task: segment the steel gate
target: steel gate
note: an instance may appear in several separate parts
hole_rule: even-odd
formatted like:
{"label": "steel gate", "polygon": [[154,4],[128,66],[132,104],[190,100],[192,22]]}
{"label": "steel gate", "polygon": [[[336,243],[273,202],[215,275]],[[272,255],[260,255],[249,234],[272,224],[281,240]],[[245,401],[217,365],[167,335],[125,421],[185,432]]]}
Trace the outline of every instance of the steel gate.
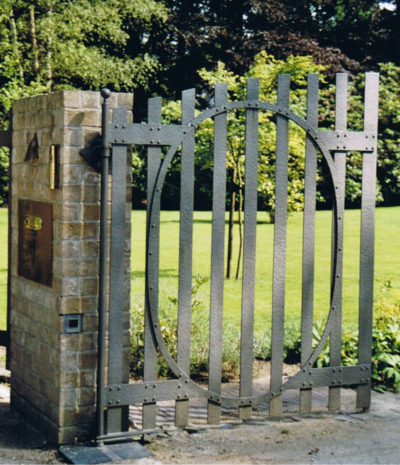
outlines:
{"label": "steel gate", "polygon": [[[156,429],[156,402],[169,400],[176,401],[176,425],[183,426],[188,423],[189,400],[193,397],[205,397],[208,403],[208,423],[220,422],[221,406],[237,407],[240,419],[248,419],[252,413],[252,407],[261,402],[269,401],[270,415],[279,416],[282,412],[282,392],[289,389],[300,389],[300,413],[310,412],[312,388],[319,386],[329,386],[329,409],[334,410],[340,408],[340,388],[345,386],[357,387],[357,407],[363,409],[370,406],[375,183],[377,134],[378,78],[377,73],[367,73],[365,87],[364,132],[347,131],[347,74],[338,74],[336,82],[336,122],[334,131],[318,130],[318,75],[309,75],[307,93],[307,116],[304,120],[289,109],[290,76],[279,76],[277,104],[259,101],[258,79],[247,80],[247,101],[228,102],[226,84],[216,85],[214,106],[195,116],[195,91],[190,89],[182,93],[182,124],[161,124],[161,98],[150,98],[147,124],[127,123],[127,107],[114,110],[113,122],[109,122],[107,100],[111,93],[103,89],[102,169],[102,208],[99,330],[98,407],[98,441],[103,442],[141,435]],[[226,396],[221,390],[223,284],[226,181],[226,158],[227,112],[242,109],[246,116],[244,234],[241,334],[240,391],[238,396]],[[124,232],[127,167],[127,147],[133,144],[147,145],[147,166],[148,206],[146,260],[146,292],[144,378],[143,382],[131,384],[122,381],[123,362],[121,338],[123,323]],[[271,348],[272,353],[270,390],[260,395],[253,395],[252,384],[256,229],[257,219],[258,118],[262,110],[276,114],[276,211],[274,231]],[[194,158],[196,127],[208,118],[214,120],[214,151],[210,296],[210,318],[209,379],[207,388],[189,378],[191,314]],[[288,127],[290,121],[304,130],[306,139],[302,277],[301,368],[299,373],[282,383],[284,321],[288,167]],[[362,184],[358,366],[341,366],[343,227],[345,188],[345,165],[347,151],[362,152]],[[160,198],[168,167],[180,147],[181,151],[181,190],[178,330],[177,359],[171,356],[162,335],[158,313],[160,217]],[[316,348],[312,347],[317,152],[325,159],[331,177],[334,201],[331,294],[329,313],[323,335]],[[129,404],[143,404],[143,429],[130,431],[123,420]],[[175,379],[157,381],[156,364],[158,350],[174,373]],[[330,342],[330,368],[316,368],[315,363],[328,338]],[[112,179],[111,218],[108,217],[108,184],[110,159],[112,159]],[[107,221],[111,219],[111,265],[107,263]],[[169,146],[165,157],[161,158],[161,146]],[[111,281],[109,303],[107,293],[107,279]],[[108,359],[108,380],[106,376],[106,359]]]}

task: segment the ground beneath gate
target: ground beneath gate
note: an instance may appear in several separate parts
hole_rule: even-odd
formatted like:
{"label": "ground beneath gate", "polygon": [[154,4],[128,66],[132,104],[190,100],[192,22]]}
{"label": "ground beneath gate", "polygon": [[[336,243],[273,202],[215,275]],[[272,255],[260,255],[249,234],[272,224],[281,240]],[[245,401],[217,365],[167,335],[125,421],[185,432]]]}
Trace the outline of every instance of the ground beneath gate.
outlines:
{"label": "ground beneath gate", "polygon": [[[166,426],[164,431],[147,442],[145,447],[154,454],[152,458],[139,459],[119,462],[143,464],[192,463],[206,464],[219,463],[233,464],[296,463],[334,463],[338,464],[357,463],[389,463],[400,464],[400,396],[392,393],[379,394],[373,393],[371,411],[359,414],[354,413],[355,393],[347,389],[342,390],[342,412],[335,414],[327,414],[324,404],[327,394],[327,389],[314,389],[313,399],[316,411],[313,415],[300,416],[296,413],[297,403],[296,395],[287,393],[283,401],[287,415],[279,420],[271,420],[262,406],[256,411],[252,420],[244,423],[238,421],[229,410],[223,412],[225,424],[216,428],[204,425],[205,403],[194,402],[190,428],[183,431],[172,426],[173,406],[167,403],[160,405],[159,414]],[[36,464],[65,463],[56,449],[49,446],[44,437],[19,415],[9,410],[9,388],[6,377],[2,377],[0,372],[0,422],[0,464]],[[140,420],[140,410],[131,408],[131,419],[138,424]]]}

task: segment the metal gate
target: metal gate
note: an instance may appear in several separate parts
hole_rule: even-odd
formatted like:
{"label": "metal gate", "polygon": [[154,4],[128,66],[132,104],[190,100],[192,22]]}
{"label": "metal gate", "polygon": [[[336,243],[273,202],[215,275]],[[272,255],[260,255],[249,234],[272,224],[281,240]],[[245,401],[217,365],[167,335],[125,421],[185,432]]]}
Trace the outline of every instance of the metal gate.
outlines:
{"label": "metal gate", "polygon": [[[237,407],[240,419],[250,419],[254,405],[268,400],[270,415],[279,416],[282,412],[282,392],[289,389],[300,389],[300,413],[310,412],[312,388],[329,385],[329,409],[334,410],[340,408],[340,388],[346,386],[357,387],[357,407],[363,409],[370,406],[375,182],[377,135],[378,78],[377,73],[367,73],[365,84],[364,132],[347,131],[347,74],[338,74],[336,82],[336,130],[318,130],[318,75],[309,75],[307,93],[307,117],[303,119],[289,109],[290,76],[279,76],[277,104],[259,100],[259,83],[257,79],[247,80],[247,101],[228,102],[226,84],[218,84],[215,89],[214,106],[195,116],[195,91],[190,89],[182,93],[182,124],[161,124],[161,98],[150,98],[147,124],[127,123],[127,108],[117,108],[114,112],[113,121],[109,123],[107,99],[111,93],[103,89],[102,170],[102,208],[99,331],[98,419],[98,441],[102,442],[141,435],[156,429],[156,402],[167,400],[176,401],[176,425],[183,426],[188,423],[189,400],[193,397],[204,397],[208,403],[208,423],[219,423],[222,406]],[[240,371],[240,390],[237,396],[226,395],[221,391],[223,285],[226,182],[226,156],[227,112],[242,109],[246,114],[244,230]],[[127,147],[133,144],[147,145],[148,216],[147,221],[144,381],[133,384],[122,382],[123,357],[121,344],[124,265],[124,228],[127,169]],[[253,395],[252,384],[258,165],[258,114],[264,110],[276,115],[276,209],[274,230],[271,347],[272,356],[270,390],[259,395]],[[210,289],[209,368],[208,386],[200,385],[191,379],[189,371],[191,314],[194,158],[196,127],[208,118],[214,120],[214,147]],[[301,347],[301,368],[298,374],[282,382],[285,294],[289,121],[303,129],[306,137],[302,276]],[[350,151],[362,152],[362,185],[358,365],[341,367],[343,229],[346,155]],[[177,359],[170,354],[161,332],[158,310],[160,220],[160,198],[168,167],[179,148],[181,152],[181,185],[178,328]],[[318,153],[324,158],[332,181],[333,212],[331,292],[329,314],[321,339],[316,347],[312,346],[317,157]],[[122,421],[130,404],[143,404],[143,429],[130,431]],[[176,379],[157,380],[156,365],[157,351],[161,353]],[[328,340],[330,344],[330,367],[320,368],[314,366],[318,356]],[[108,217],[108,184],[110,159],[112,159],[112,183],[111,218]],[[111,270],[107,261],[107,221],[111,219]],[[107,316],[108,300],[106,283],[110,278],[109,321]],[[169,146],[165,156],[161,158],[161,146]],[[106,377],[105,360],[108,359],[108,381]]]}

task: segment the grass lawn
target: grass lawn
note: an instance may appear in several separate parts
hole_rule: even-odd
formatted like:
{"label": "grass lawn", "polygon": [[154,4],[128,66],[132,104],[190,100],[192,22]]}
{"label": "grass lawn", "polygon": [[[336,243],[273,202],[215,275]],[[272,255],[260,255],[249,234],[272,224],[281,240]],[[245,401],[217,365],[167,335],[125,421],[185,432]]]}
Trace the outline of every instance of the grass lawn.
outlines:
{"label": "grass lawn", "polygon": [[[400,207],[388,207],[376,209],[375,290],[375,297],[379,294],[385,282],[390,281],[393,287],[400,289]],[[353,327],[357,324],[358,312],[359,226],[361,213],[357,210],[347,210],[345,216],[343,319],[345,328]],[[256,289],[256,306],[255,321],[256,329],[269,328],[271,317],[271,287],[272,263],[273,225],[267,224],[265,213],[260,213],[257,236]],[[177,271],[179,244],[179,213],[167,211],[161,214],[160,299],[161,305],[167,305],[168,296],[176,296],[178,277]],[[329,306],[331,211],[319,211],[317,215],[316,240],[315,317],[322,320],[326,318]],[[302,213],[290,214],[288,225],[288,241],[286,299],[286,313],[289,321],[299,321],[301,302],[301,260],[302,238]],[[143,299],[144,277],[145,211],[133,211],[132,216],[133,227],[132,242],[132,297],[138,303]],[[195,212],[194,233],[193,273],[209,278],[211,230],[211,212]],[[4,329],[6,324],[7,248],[7,209],[0,209],[0,329]],[[224,289],[224,316],[233,321],[240,320],[241,280],[225,280]],[[204,300],[208,301],[209,282],[202,286],[200,293]],[[239,238],[236,230],[235,238]]]}
{"label": "grass lawn", "polygon": [[[400,207],[376,209],[375,295],[380,294],[384,282],[391,281],[392,286],[400,289]],[[347,210],[345,216],[344,270],[343,291],[343,324],[346,329],[357,325],[358,317],[358,290],[360,210]],[[267,224],[265,213],[259,213],[257,237],[256,288],[256,303],[255,322],[256,330],[269,327],[271,319],[272,259],[273,225]],[[316,320],[324,320],[328,316],[329,300],[331,228],[331,211],[318,211],[316,220],[315,313]],[[161,217],[160,288],[161,293],[160,304],[167,305],[167,296],[176,296],[179,243],[179,212],[162,212]],[[302,212],[289,215],[288,228],[288,242],[286,296],[286,313],[289,321],[299,321],[301,306],[301,282]],[[132,218],[133,223],[132,246],[132,296],[136,299],[143,299],[144,275],[145,212],[134,210]],[[209,278],[211,231],[211,214],[207,212],[195,212],[194,233],[193,273]],[[224,289],[224,316],[232,320],[240,320],[241,280],[225,280]],[[203,298],[208,302],[208,284],[202,287]]]}
{"label": "grass lawn", "polygon": [[7,297],[7,280],[8,258],[8,209],[0,208],[0,330],[6,330],[6,319]]}

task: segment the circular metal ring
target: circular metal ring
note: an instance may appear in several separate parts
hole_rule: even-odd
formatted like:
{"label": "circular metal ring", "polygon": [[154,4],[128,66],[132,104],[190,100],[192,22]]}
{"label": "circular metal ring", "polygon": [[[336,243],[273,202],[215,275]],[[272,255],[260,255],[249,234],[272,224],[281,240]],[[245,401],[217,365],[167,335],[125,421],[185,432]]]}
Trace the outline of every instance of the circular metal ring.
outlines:
{"label": "circular metal ring", "polygon": [[[211,391],[200,386],[181,368],[170,354],[161,332],[158,316],[158,309],[156,304],[157,298],[152,282],[148,267],[146,267],[146,279],[147,285],[146,290],[148,307],[152,330],[161,353],[170,368],[177,378],[182,379],[191,390],[206,398],[228,406],[239,406],[245,403],[257,403],[272,399],[285,389],[287,382],[282,385],[278,393],[274,392],[267,392],[258,396],[235,397],[226,396]],[[194,129],[203,121],[231,110],[240,109],[256,109],[260,111],[269,111],[277,114],[293,122],[302,128],[321,152],[327,163],[334,188],[337,187],[335,164],[328,148],[323,145],[318,137],[318,132],[303,119],[286,108],[281,108],[276,105],[261,101],[241,101],[237,102],[227,102],[222,106],[209,108],[186,124]],[[159,170],[154,187],[149,208],[149,224],[153,225],[156,221],[156,205],[160,205],[161,193],[168,168],[181,143],[192,133],[188,130],[188,134],[183,134],[182,140],[170,146]],[[329,313],[323,334],[317,346],[307,360],[302,366],[298,374],[294,375],[291,379],[301,376],[303,366],[312,366],[323,348],[329,336],[332,323],[333,313],[331,304]],[[150,235],[148,241],[147,252],[149,256],[154,246],[153,241],[157,239]],[[337,189],[333,188],[335,204],[337,204]],[[334,269],[336,269],[337,257],[335,254]],[[332,286],[335,287],[335,279]],[[335,294],[333,289],[331,295]]]}

